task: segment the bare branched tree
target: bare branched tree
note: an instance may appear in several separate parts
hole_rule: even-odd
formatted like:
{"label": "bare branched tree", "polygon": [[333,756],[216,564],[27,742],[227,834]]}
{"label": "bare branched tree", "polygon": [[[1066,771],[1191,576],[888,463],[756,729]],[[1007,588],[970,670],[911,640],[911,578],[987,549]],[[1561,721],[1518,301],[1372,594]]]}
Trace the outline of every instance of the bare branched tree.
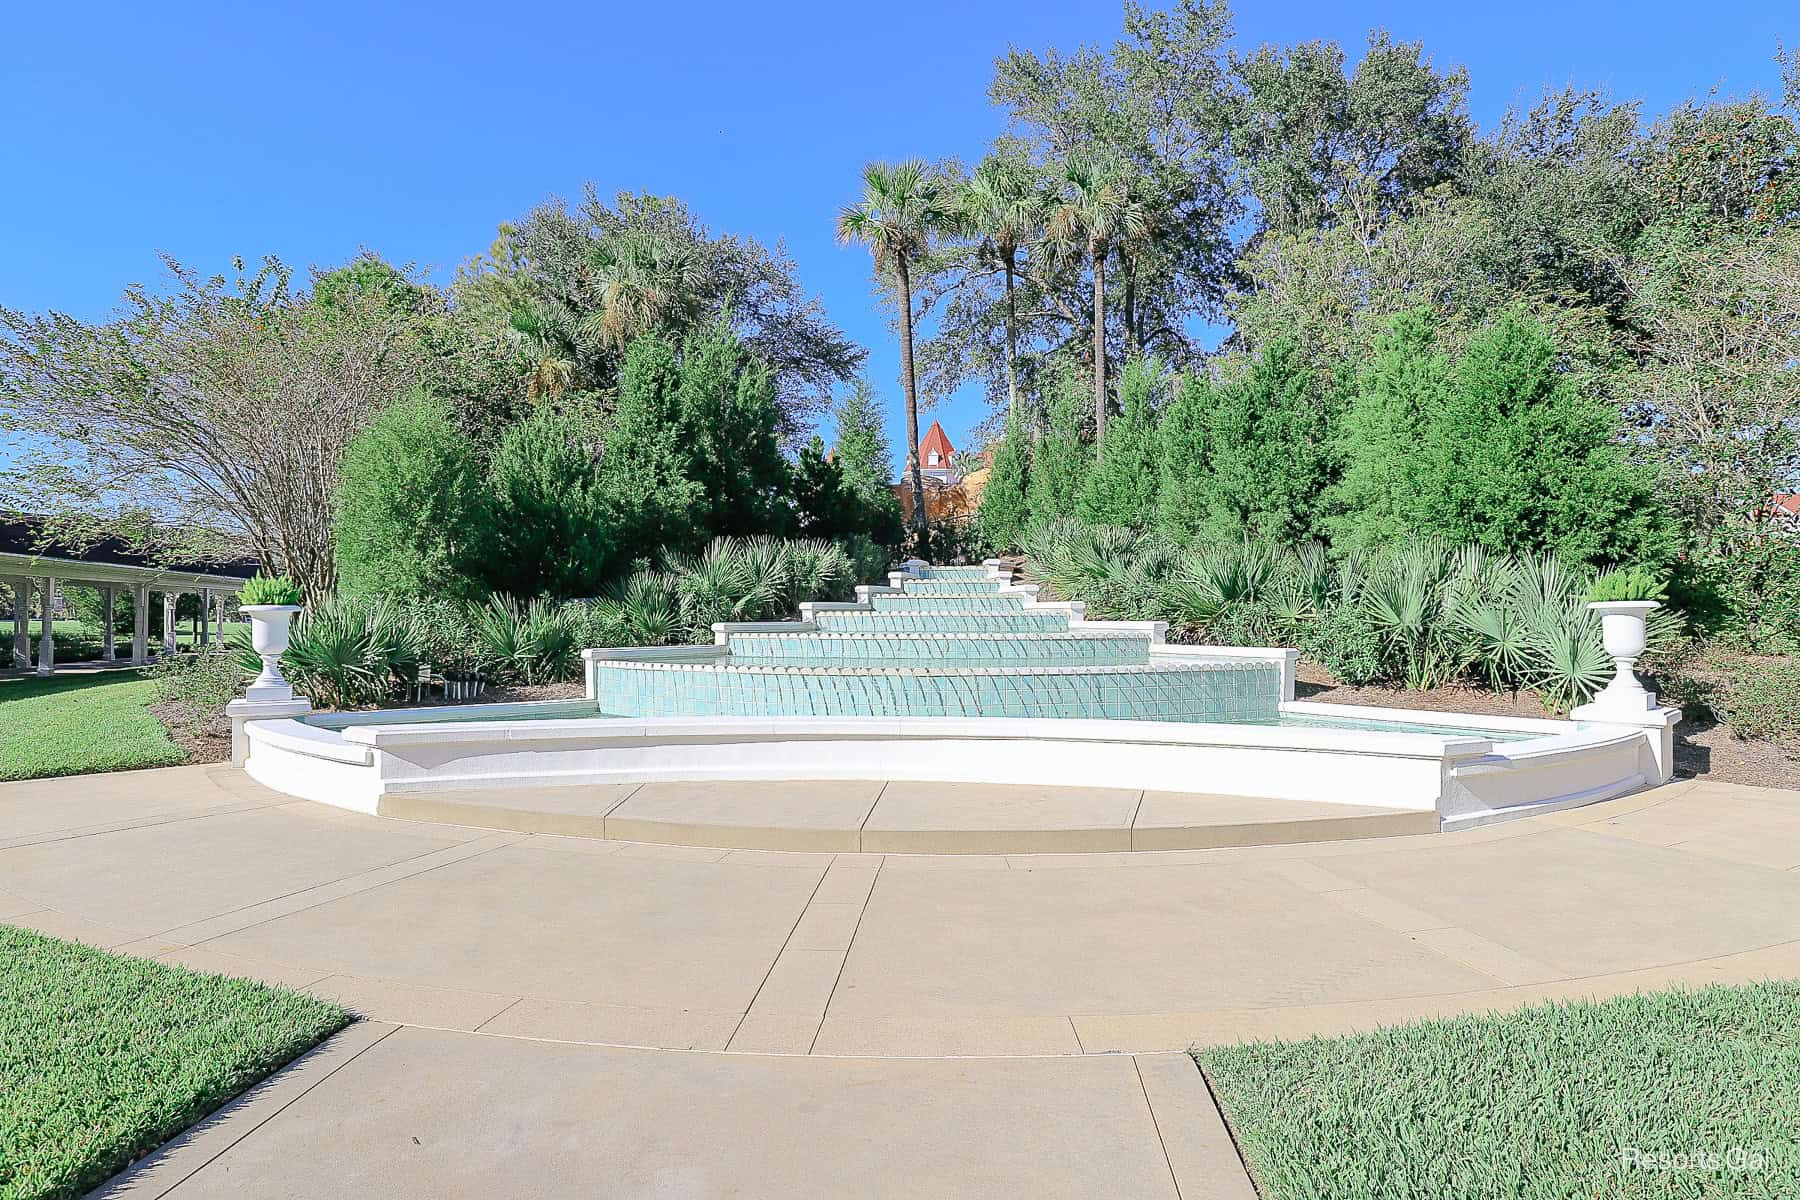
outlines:
{"label": "bare branched tree", "polygon": [[322,296],[291,289],[291,271],[272,257],[251,273],[235,262],[233,278],[201,276],[168,259],[169,286],[158,294],[134,284],[113,321],[93,326],[62,313],[30,314],[0,307],[0,426],[26,448],[10,476],[11,489],[36,508],[89,514],[146,509],[159,525],[236,533],[265,563],[288,574],[311,596],[330,594],[336,580],[330,527],[341,451],[385,403],[419,383],[424,359],[415,312],[396,302],[391,288],[336,285]]}

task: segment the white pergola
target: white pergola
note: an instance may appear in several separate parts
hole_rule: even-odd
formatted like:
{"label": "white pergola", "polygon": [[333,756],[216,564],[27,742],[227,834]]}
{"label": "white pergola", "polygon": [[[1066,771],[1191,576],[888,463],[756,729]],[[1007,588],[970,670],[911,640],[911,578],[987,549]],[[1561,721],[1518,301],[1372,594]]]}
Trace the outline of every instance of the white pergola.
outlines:
{"label": "white pergola", "polygon": [[231,575],[32,554],[0,552],[0,576],[13,590],[12,665],[25,670],[33,667],[28,617],[33,589],[41,598],[44,617],[38,640],[36,674],[46,677],[55,671],[55,649],[51,611],[58,583],[74,583],[96,587],[103,600],[103,659],[116,662],[114,615],[116,596],[125,589],[133,596],[134,624],[130,662],[142,666],[150,660],[149,599],[152,592],[164,593],[162,643],[165,653],[176,650],[175,599],[188,592],[200,596],[199,644],[208,645],[214,629],[223,637],[226,600],[241,591],[246,579]]}

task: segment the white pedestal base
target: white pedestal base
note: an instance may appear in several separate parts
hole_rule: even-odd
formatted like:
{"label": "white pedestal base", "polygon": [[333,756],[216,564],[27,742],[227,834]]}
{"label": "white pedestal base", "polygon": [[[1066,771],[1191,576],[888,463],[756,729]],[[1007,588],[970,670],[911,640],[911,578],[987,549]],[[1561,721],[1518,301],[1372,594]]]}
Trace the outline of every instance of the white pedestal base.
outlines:
{"label": "white pedestal base", "polygon": [[[232,729],[232,764],[242,768],[248,756],[249,745],[244,728],[249,721],[301,717],[312,711],[309,697],[292,695],[291,688],[284,685],[282,689],[288,694],[286,699],[259,700],[252,694],[241,700],[234,700],[225,707]],[[253,694],[257,689],[253,687],[247,690]]]}
{"label": "white pedestal base", "polygon": [[[1679,709],[1655,707],[1655,693],[1636,692],[1628,703],[1607,703],[1604,691],[1595,701],[1575,708],[1570,713],[1571,720],[1582,723],[1621,726],[1643,729],[1649,733],[1657,777],[1647,780],[1653,785],[1668,783],[1674,776],[1673,752],[1674,729],[1682,717]],[[1640,695],[1644,707],[1638,707]]]}

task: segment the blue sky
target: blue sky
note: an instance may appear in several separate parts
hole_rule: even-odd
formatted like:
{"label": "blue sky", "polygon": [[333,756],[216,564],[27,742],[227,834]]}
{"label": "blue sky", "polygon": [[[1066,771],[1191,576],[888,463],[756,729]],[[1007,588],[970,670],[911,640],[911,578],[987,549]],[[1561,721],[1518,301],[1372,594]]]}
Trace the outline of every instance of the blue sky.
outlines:
{"label": "blue sky", "polygon": [[[901,428],[898,359],[887,317],[871,295],[867,254],[832,241],[834,213],[856,195],[859,166],[869,158],[976,156],[1003,126],[985,98],[993,60],[1009,43],[1031,48],[1112,42],[1120,25],[1117,4],[1011,0],[871,6],[706,4],[455,3],[409,6],[319,0],[306,5],[28,5],[7,14],[9,49],[0,68],[0,127],[8,131],[0,212],[0,304],[104,318],[127,283],[157,279],[159,250],[208,271],[271,251],[296,264],[337,264],[364,247],[447,280],[459,260],[488,246],[496,225],[551,195],[577,196],[583,184],[681,195],[712,228],[784,241],[835,320],[872,351],[868,370],[888,404],[893,441]],[[1800,42],[1800,15],[1785,2],[1474,4],[1242,0],[1236,14],[1240,45],[1333,38],[1355,52],[1373,25],[1424,44],[1437,63],[1470,68],[1473,113],[1485,129],[1512,103],[1564,82],[1601,85],[1656,112],[1698,91],[1778,91],[1777,41]],[[984,415],[983,401],[967,394],[935,410],[956,443]]]}

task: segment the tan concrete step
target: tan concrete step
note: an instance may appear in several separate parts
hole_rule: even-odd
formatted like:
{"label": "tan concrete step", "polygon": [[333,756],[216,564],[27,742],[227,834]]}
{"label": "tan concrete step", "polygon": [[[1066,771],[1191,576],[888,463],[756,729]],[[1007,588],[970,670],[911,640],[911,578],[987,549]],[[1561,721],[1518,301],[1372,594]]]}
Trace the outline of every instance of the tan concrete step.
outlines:
{"label": "tan concrete step", "polygon": [[1436,812],[1253,797],[1114,789],[875,781],[706,781],[389,795],[380,801],[380,815],[399,819],[624,841],[732,849],[917,854],[1015,854],[1175,850],[1374,838],[1436,832]]}

